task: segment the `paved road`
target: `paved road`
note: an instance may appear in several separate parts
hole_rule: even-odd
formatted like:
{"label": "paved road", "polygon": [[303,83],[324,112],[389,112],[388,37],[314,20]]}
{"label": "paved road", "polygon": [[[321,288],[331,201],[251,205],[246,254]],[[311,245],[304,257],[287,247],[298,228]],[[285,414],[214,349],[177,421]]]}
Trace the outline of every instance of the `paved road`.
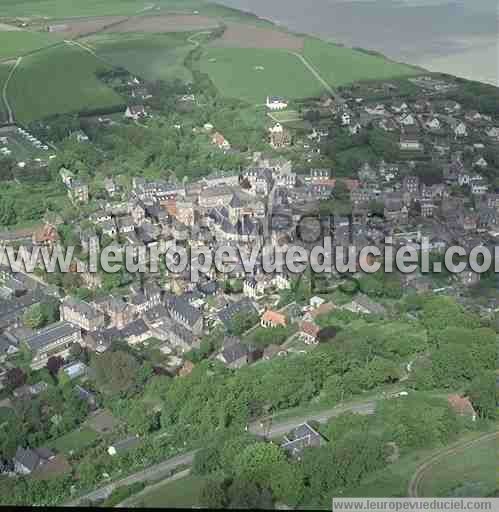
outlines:
{"label": "paved road", "polygon": [[14,118],[14,114],[12,109],[9,103],[7,93],[9,83],[17,68],[20,64],[22,60],[22,57],[19,57],[10,72],[4,84],[2,92],[2,96],[5,107],[7,111],[8,117],[8,123],[13,124],[15,119]]}
{"label": "paved road", "polygon": [[[282,436],[294,428],[308,421],[317,421],[321,423],[327,422],[328,420],[345,412],[352,412],[360,414],[373,414],[375,409],[376,404],[376,400],[366,401],[366,402],[348,405],[341,405],[319,413],[309,414],[280,421],[277,417],[273,422],[267,434],[269,438]],[[261,436],[265,435],[266,428],[261,426],[261,422],[256,422],[250,425],[249,430],[253,434]]]}
{"label": "paved road", "polygon": [[483,442],[485,442],[493,438],[498,436],[498,432],[491,433],[485,434],[471,441],[457,443],[431,456],[419,466],[409,483],[408,492],[409,497],[418,497],[419,489],[420,485],[426,474],[433,466],[441,461],[441,460],[456,454]]}
{"label": "paved road", "polygon": [[191,465],[196,451],[191,451],[145,469],[139,472],[122,479],[109,484],[74,500],[65,504],[65,506],[80,506],[82,502],[87,501],[93,502],[102,500],[107,498],[112,492],[116,488],[133,484],[139,482],[154,482],[165,478],[171,471],[179,466],[186,465]]}

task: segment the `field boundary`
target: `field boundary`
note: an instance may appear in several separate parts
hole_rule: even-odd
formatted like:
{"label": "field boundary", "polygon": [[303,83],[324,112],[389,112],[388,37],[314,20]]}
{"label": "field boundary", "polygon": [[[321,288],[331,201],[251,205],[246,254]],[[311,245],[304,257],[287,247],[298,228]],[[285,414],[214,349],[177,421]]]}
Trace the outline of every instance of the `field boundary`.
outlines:
{"label": "field boundary", "polygon": [[436,464],[446,457],[451,456],[466,450],[476,445],[489,440],[497,436],[499,432],[495,430],[494,432],[485,434],[464,444],[458,443],[439,452],[428,458],[424,463],[419,466],[409,483],[408,490],[408,497],[419,497],[419,487],[427,472],[430,469]]}

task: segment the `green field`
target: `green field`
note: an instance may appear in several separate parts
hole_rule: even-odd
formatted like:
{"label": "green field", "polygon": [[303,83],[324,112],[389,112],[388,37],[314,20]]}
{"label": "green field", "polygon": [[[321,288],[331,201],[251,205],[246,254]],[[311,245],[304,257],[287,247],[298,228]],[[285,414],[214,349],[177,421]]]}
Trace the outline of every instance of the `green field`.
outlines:
{"label": "green field", "polygon": [[380,80],[417,74],[417,70],[410,66],[391,61],[381,56],[372,55],[332,44],[313,38],[306,38],[303,54],[319,73],[331,86],[335,87],[349,84],[356,81]]}
{"label": "green field", "polygon": [[172,33],[170,34],[136,34],[96,36],[87,40],[88,44],[93,47],[98,55],[113,65],[126,68],[131,72],[147,80],[171,80],[177,78],[184,81],[193,80],[190,72],[184,65],[184,60],[193,47],[187,40],[189,33]]}
{"label": "green field", "polygon": [[0,136],[5,136],[9,140],[6,147],[12,151],[12,157],[17,161],[24,161],[37,158],[41,158],[43,160],[47,160],[49,155],[55,154],[51,147],[47,152],[37,148],[26,139],[19,134],[15,129],[10,129],[5,132],[5,128],[0,130]]}
{"label": "green field", "polygon": [[6,107],[3,100],[2,95],[4,84],[7,79],[12,67],[12,64],[0,64],[0,124],[7,120],[7,116]]}
{"label": "green field", "polygon": [[146,11],[157,12],[153,7],[160,7],[162,11],[190,12],[197,10],[200,14],[212,16],[220,16],[230,20],[238,20],[251,19],[259,23],[257,17],[219,5],[212,4],[207,0],[72,0],[1,0],[1,16],[38,17],[44,16],[52,18],[58,18],[82,16],[129,15],[139,14]]}
{"label": "green field", "polygon": [[448,457],[430,468],[421,482],[419,489],[419,495],[429,497],[452,497],[456,496],[471,497],[484,497],[493,492],[497,486],[496,474],[497,466],[497,440],[493,438]]}
{"label": "green field", "polygon": [[8,96],[17,121],[26,122],[46,117],[58,113],[63,113],[115,106],[124,102],[120,96],[96,78],[96,72],[107,69],[104,65],[89,53],[79,48],[66,45],[38,52],[34,55],[24,58],[11,80],[8,89]]}
{"label": "green field", "polygon": [[68,454],[72,451],[78,451],[89,446],[99,439],[99,435],[89,428],[83,428],[83,429],[71,432],[55,440],[50,446],[58,452]]}
{"label": "green field", "polygon": [[322,86],[297,57],[284,50],[272,49],[222,48],[207,48],[202,57],[201,64],[201,70],[209,75],[211,79],[222,95],[226,97],[239,99],[256,104],[264,104],[268,95],[277,95],[292,99],[317,96],[324,92]]}
{"label": "green field", "polygon": [[191,475],[172,482],[166,483],[163,486],[159,485],[149,492],[144,494],[131,502],[130,506],[153,508],[191,508],[199,506],[200,494],[203,478],[196,476]]}
{"label": "green field", "polygon": [[17,57],[47,46],[58,43],[61,40],[51,34],[40,32],[23,31],[0,31],[0,59],[8,59]]}

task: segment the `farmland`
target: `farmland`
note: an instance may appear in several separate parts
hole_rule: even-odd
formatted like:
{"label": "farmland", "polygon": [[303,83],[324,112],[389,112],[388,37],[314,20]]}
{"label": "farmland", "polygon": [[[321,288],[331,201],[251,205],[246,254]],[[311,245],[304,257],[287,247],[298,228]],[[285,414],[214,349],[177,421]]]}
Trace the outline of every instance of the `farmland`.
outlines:
{"label": "farmland", "polygon": [[93,56],[79,48],[65,45],[38,52],[37,54],[24,58],[11,80],[8,92],[10,102],[14,109],[17,121],[27,122],[49,116],[56,113],[65,113],[88,109],[109,107],[123,103],[121,97],[97,79],[96,73],[107,68]]}
{"label": "farmland", "polygon": [[278,95],[293,99],[316,96],[320,95],[323,91],[323,87],[310,73],[297,57],[283,50],[272,49],[224,48],[208,48],[202,57],[201,66],[202,71],[208,74],[215,85],[223,96],[240,99],[252,103],[263,104],[267,95]]}
{"label": "farmland", "polygon": [[345,85],[356,81],[379,80],[405,76],[418,73],[413,67],[391,61],[381,56],[373,55],[328,43],[314,38],[307,38],[305,41],[303,55],[329,84],[333,87]]}
{"label": "farmland", "polygon": [[34,32],[22,30],[14,31],[0,31],[0,60],[13,58],[56,43],[59,42],[59,38],[55,37],[51,34],[38,32]]}
{"label": "farmland", "polygon": [[155,80],[159,79],[168,80],[176,78],[187,81],[192,79],[190,72],[184,66],[184,59],[192,48],[192,44],[187,41],[188,33],[173,33],[171,34],[132,34],[127,36],[106,34],[90,38],[86,43],[93,47],[97,54],[114,66],[120,66],[126,68],[133,74],[138,75],[147,80]]}
{"label": "farmland", "polygon": [[0,123],[1,123],[7,120],[7,114],[6,107],[3,100],[1,92],[3,90],[4,84],[7,79],[12,67],[12,63],[5,63],[0,65]]}

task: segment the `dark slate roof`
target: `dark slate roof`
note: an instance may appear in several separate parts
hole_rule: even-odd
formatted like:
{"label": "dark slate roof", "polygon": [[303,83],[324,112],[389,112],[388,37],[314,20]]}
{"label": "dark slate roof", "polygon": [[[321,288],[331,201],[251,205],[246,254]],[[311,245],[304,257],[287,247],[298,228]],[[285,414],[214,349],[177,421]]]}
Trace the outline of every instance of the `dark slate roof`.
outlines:
{"label": "dark slate roof", "polygon": [[18,447],[16,453],[14,457],[14,461],[17,462],[26,468],[31,472],[35,470],[38,465],[40,461],[39,455],[33,450],[29,449],[25,449],[21,447]]}
{"label": "dark slate roof", "polygon": [[62,338],[81,330],[68,322],[61,321],[50,325],[25,340],[26,342],[32,350],[39,350]]}
{"label": "dark slate roof", "polygon": [[229,346],[223,349],[221,353],[225,361],[229,364],[234,362],[248,355],[249,351],[248,346],[243,343],[237,343]]}
{"label": "dark slate roof", "polygon": [[212,295],[216,293],[219,287],[218,282],[213,280],[206,283],[198,285],[198,289],[205,295]]}
{"label": "dark slate roof", "polygon": [[132,322],[127,325],[119,331],[119,335],[125,338],[132,336],[138,336],[143,334],[149,331],[149,329],[142,318],[137,320]]}
{"label": "dark slate roof", "polygon": [[229,305],[222,310],[218,312],[218,318],[223,324],[227,326],[235,315],[241,312],[245,312],[249,314],[253,313],[257,313],[256,309],[251,302],[247,299],[242,299],[241,301]]}
{"label": "dark slate roof", "polygon": [[6,354],[11,344],[11,343],[7,337],[2,334],[1,336],[0,334],[0,356]]}
{"label": "dark slate roof", "polygon": [[186,321],[190,326],[194,326],[199,319],[202,315],[201,311],[191,305],[188,301],[181,297],[174,297],[168,301],[168,306],[169,310],[174,311]]}

